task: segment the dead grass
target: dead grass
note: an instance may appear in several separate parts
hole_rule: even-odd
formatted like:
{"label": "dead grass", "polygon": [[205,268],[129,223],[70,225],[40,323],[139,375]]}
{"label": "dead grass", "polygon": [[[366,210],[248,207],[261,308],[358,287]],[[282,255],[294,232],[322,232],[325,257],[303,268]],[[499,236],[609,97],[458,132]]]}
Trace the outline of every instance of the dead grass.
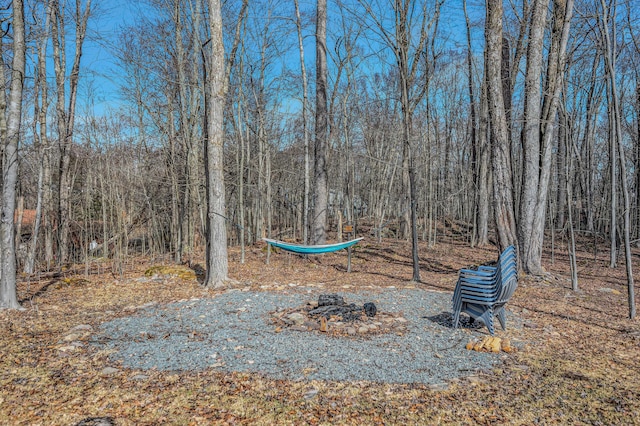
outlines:
{"label": "dead grass", "polygon": [[[505,364],[482,377],[451,383],[447,390],[436,391],[422,385],[402,385],[349,382],[303,382],[275,381],[255,375],[224,374],[213,371],[176,373],[122,369],[113,375],[102,375],[103,368],[111,365],[106,351],[97,351],[89,345],[71,350],[68,335],[86,343],[92,334],[73,327],[90,324],[96,330],[103,321],[132,314],[136,307],[149,303],[163,303],[196,297],[215,297],[216,292],[202,289],[194,275],[163,269],[161,280],[146,276],[144,272],[157,265],[145,259],[134,259],[124,276],[114,275],[104,266],[102,272],[84,276],[84,268],[35,281],[23,278],[18,290],[25,312],[0,312],[0,347],[0,423],[20,425],[72,425],[89,416],[113,417],[118,425],[195,424],[235,424],[239,425],[308,424],[374,425],[379,424],[640,424],[640,321],[628,319],[625,266],[609,270],[605,253],[594,259],[593,253],[581,253],[579,257],[580,292],[571,292],[565,254],[554,253],[555,263],[546,252],[548,275],[542,279],[523,278],[510,306],[522,319],[524,327],[497,333],[527,344],[516,353],[508,355]],[[259,246],[248,248],[246,264],[239,264],[239,250],[231,249],[230,275],[242,286],[249,286],[254,290],[277,291],[292,284],[313,285],[331,290],[412,286],[409,244],[391,240],[379,244],[368,240],[357,247],[352,263],[352,274],[345,274],[346,256],[340,253],[305,259],[283,253],[272,254],[269,266],[264,263],[266,255]],[[426,289],[450,292],[454,287],[458,269],[496,258],[496,248],[470,249],[465,243],[441,242],[435,248],[421,247],[422,285]],[[139,373],[149,376],[147,380],[134,380]]]}

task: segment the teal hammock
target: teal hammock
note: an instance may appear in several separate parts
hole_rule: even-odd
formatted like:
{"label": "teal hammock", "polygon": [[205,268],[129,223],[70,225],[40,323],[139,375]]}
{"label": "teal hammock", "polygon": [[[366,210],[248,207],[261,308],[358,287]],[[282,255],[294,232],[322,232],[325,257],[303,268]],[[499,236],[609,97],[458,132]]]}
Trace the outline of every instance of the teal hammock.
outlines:
{"label": "teal hammock", "polygon": [[340,243],[320,245],[308,245],[294,244],[276,240],[265,238],[262,239],[273,247],[277,247],[287,251],[299,254],[320,254],[333,252],[349,248],[364,239],[364,237]]}

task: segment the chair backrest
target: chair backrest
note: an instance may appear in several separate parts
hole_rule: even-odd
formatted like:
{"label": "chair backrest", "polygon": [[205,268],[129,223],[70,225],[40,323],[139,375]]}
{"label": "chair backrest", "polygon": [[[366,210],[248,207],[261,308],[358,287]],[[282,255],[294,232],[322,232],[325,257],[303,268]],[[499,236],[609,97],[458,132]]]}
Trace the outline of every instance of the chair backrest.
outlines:
{"label": "chair backrest", "polygon": [[501,265],[505,263],[516,263],[517,255],[515,248],[515,247],[516,246],[510,245],[500,254],[499,259],[499,264]]}
{"label": "chair backrest", "polygon": [[500,288],[499,295],[497,299],[497,303],[505,303],[510,299],[518,285],[517,280],[517,259],[515,247],[513,245],[508,247],[503,253],[506,256],[505,261],[500,263],[500,271],[498,283]]}

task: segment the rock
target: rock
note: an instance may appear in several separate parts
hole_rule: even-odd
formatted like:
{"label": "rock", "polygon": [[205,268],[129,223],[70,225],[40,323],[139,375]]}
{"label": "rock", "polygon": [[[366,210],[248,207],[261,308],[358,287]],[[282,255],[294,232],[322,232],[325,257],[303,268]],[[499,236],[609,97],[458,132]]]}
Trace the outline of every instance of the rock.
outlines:
{"label": "rock", "polygon": [[365,334],[369,332],[369,328],[364,326],[362,326],[358,328],[358,333],[361,334]]}
{"label": "rock", "polygon": [[311,399],[315,397],[318,393],[319,392],[317,388],[316,390],[315,388],[308,391],[304,394],[304,398],[307,399]]}
{"label": "rock", "polygon": [[112,417],[90,417],[86,418],[75,424],[75,426],[112,426],[117,425]]}
{"label": "rock", "polygon": [[306,320],[305,316],[302,314],[298,312],[294,312],[286,316],[291,321],[296,325],[303,325]]}
{"label": "rock", "polygon": [[345,305],[343,297],[336,294],[321,294],[318,298],[318,307],[329,306],[334,306],[332,305],[341,306]]}
{"label": "rock", "polygon": [[73,352],[77,350],[78,348],[77,346],[73,345],[67,345],[65,346],[57,347],[58,351],[65,353],[68,352]]}
{"label": "rock", "polygon": [[102,369],[101,374],[103,376],[108,376],[113,375],[120,372],[120,370],[116,368],[110,367],[106,367]]}
{"label": "rock", "polygon": [[346,330],[348,335],[355,335],[357,332],[357,330],[353,327],[348,327]]}
{"label": "rock", "polygon": [[143,381],[149,379],[149,376],[144,374],[137,374],[135,375],[130,377],[129,380],[132,381]]}
{"label": "rock", "polygon": [[75,341],[83,337],[83,335],[78,333],[74,333],[64,336],[62,340],[66,342],[70,342]]}
{"label": "rock", "polygon": [[466,379],[468,382],[474,385],[481,384],[486,382],[485,380],[478,376],[468,376]]}
{"label": "rock", "polygon": [[321,325],[316,322],[310,321],[305,321],[303,325],[308,329],[311,330],[319,330]]}
{"label": "rock", "polygon": [[427,387],[431,390],[434,391],[444,391],[448,390],[449,386],[447,383],[437,383],[435,384],[431,384]]}
{"label": "rock", "polygon": [[363,306],[365,313],[367,317],[373,317],[375,316],[377,312],[377,308],[375,304],[371,302],[366,302]]}
{"label": "rock", "polygon": [[94,328],[90,325],[86,324],[81,324],[72,328],[70,331],[92,331],[93,329]]}

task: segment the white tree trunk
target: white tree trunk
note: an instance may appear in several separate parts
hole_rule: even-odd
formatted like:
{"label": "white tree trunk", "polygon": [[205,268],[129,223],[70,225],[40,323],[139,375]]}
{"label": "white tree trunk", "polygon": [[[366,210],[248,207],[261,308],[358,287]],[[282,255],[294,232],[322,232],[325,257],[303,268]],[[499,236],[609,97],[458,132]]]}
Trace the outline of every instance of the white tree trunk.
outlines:
{"label": "white tree trunk", "polygon": [[317,0],[316,52],[316,112],[314,174],[315,178],[313,214],[312,219],[312,244],[324,244],[326,240],[326,230],[328,199],[328,183],[326,158],[327,154],[328,136],[327,84],[326,34],[327,12],[327,0]]}
{"label": "white tree trunk", "polygon": [[[12,5],[13,23],[13,57],[11,67],[10,91],[7,106],[6,132],[4,132],[1,142],[4,148],[5,166],[3,172],[4,178],[2,182],[2,207],[0,229],[0,308],[16,309],[20,308],[17,297],[16,288],[16,251],[14,233],[14,213],[16,202],[16,191],[18,175],[18,145],[20,136],[22,105],[22,97],[25,72],[26,51],[24,15],[24,5],[22,0],[13,0]],[[0,113],[5,113],[4,109]]]}

